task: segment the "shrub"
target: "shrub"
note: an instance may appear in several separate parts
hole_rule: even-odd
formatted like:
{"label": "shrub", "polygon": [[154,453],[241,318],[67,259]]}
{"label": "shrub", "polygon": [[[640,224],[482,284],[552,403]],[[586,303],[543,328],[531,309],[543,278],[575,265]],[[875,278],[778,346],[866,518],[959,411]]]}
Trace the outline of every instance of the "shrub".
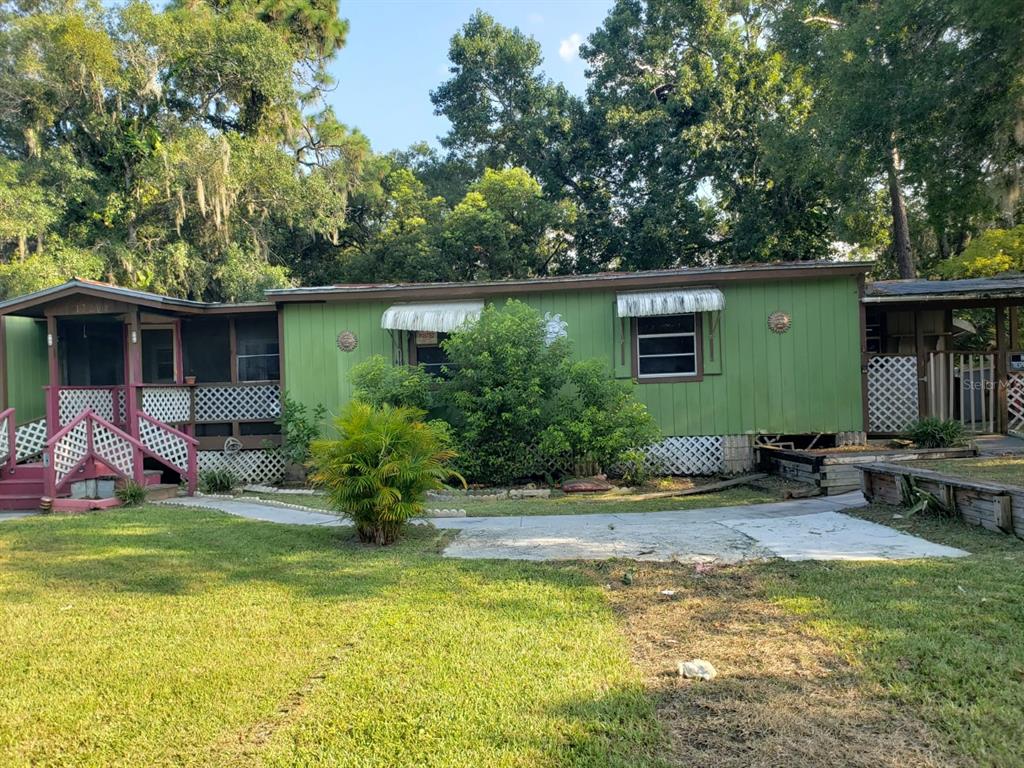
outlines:
{"label": "shrub", "polygon": [[138,506],[145,502],[146,498],[146,488],[133,480],[126,480],[122,486],[115,491],[115,495],[124,506],[131,507]]}
{"label": "shrub", "polygon": [[340,438],[316,440],[312,445],[313,482],[326,490],[332,507],[353,521],[360,541],[387,544],[396,540],[408,520],[422,513],[422,503],[426,491],[443,487],[443,482],[451,477],[462,478],[446,465],[456,454],[448,447],[447,428],[435,422],[422,422],[422,410],[384,404],[379,407],[353,400],[334,422]]}
{"label": "shrub", "polygon": [[635,399],[628,385],[611,379],[604,364],[599,359],[570,364],[567,373],[567,382],[556,398],[557,405],[553,422],[542,432],[539,444],[541,453],[550,458],[563,457],[577,461],[592,462],[605,469],[627,460],[626,453],[644,448],[661,437],[660,430],[644,405]]}
{"label": "shrub", "polygon": [[642,450],[636,449],[632,449],[624,452],[620,459],[620,465],[622,473],[622,480],[625,485],[633,487],[640,486],[650,479],[650,474],[646,467],[646,455]]}
{"label": "shrub", "polygon": [[275,422],[281,428],[281,444],[276,449],[289,464],[302,465],[309,460],[311,442],[321,435],[320,425],[327,415],[326,407],[318,403],[311,411],[306,405],[291,398],[286,391],[283,400],[281,415]]}
{"label": "shrub", "polygon": [[204,493],[209,494],[228,493],[232,491],[236,484],[236,479],[234,475],[230,470],[224,469],[203,470],[199,475],[198,482],[199,490]]}
{"label": "shrub", "polygon": [[432,402],[433,380],[423,367],[399,366],[393,365],[382,355],[375,355],[353,367],[351,377],[354,389],[353,398],[377,407],[384,405],[412,407],[426,411],[430,409]]}
{"label": "shrub", "polygon": [[571,362],[568,342],[562,338],[545,345],[545,324],[539,312],[520,302],[510,299],[503,308],[486,307],[476,325],[456,333],[443,342],[453,369],[452,377],[441,385],[441,393],[456,410],[453,425],[460,454],[459,467],[474,479],[489,483],[507,483],[537,474],[547,464],[569,469],[576,464],[594,464],[605,469],[620,461],[625,451],[647,445],[659,437],[659,430],[643,404],[636,401],[627,385],[614,381],[602,361]]}
{"label": "shrub", "polygon": [[914,423],[910,428],[908,434],[910,438],[920,448],[944,448],[962,444],[964,440],[964,427],[959,421],[934,418],[925,418]]}

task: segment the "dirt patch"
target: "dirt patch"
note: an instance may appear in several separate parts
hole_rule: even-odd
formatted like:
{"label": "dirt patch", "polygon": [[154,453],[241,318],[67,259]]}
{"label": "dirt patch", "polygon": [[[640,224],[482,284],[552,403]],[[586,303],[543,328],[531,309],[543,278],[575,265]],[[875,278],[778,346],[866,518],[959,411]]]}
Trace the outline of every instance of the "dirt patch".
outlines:
{"label": "dirt patch", "polygon": [[[645,563],[594,568],[590,573],[604,584],[631,640],[634,659],[643,671],[672,744],[669,759],[683,766],[865,766],[954,766],[962,764],[950,757],[941,736],[890,702],[824,641],[813,635],[799,619],[765,599],[764,573],[755,567],[697,568],[675,564]],[[715,664],[719,677],[710,683],[680,679],[676,671],[678,661],[703,658]]]}

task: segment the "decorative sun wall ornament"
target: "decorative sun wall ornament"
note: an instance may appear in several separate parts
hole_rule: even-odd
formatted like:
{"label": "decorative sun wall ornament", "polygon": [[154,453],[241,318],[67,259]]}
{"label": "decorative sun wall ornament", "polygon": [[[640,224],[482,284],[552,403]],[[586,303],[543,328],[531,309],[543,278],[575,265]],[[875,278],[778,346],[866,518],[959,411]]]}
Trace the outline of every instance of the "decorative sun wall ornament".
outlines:
{"label": "decorative sun wall ornament", "polygon": [[782,334],[788,331],[791,326],[791,318],[789,314],[781,311],[775,311],[770,314],[768,318],[768,326],[771,331],[777,334]]}
{"label": "decorative sun wall ornament", "polygon": [[545,345],[549,346],[560,338],[565,338],[567,335],[567,323],[561,319],[560,313],[552,315],[549,311],[544,314],[545,328]]}
{"label": "decorative sun wall ornament", "polygon": [[340,332],[337,338],[337,347],[343,352],[351,352],[357,348],[358,342],[356,335],[350,331],[347,330]]}

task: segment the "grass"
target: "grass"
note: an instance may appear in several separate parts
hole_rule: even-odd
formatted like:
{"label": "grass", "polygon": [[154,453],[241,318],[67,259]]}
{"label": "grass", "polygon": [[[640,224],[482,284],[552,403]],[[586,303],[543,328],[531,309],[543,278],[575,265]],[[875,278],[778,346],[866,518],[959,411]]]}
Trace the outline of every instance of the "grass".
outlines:
{"label": "grass", "polygon": [[[875,505],[855,514],[974,553],[967,558],[880,562],[790,563],[780,561],[699,572],[674,564],[604,564],[586,567],[593,577],[609,583],[609,595],[632,638],[634,658],[642,669],[670,737],[670,754],[677,763],[722,766],[771,765],[956,766],[1024,766],[1024,748],[1019,737],[1024,695],[1024,542],[954,521],[923,517],[894,517],[899,509]],[[697,656],[711,660],[722,675],[713,688],[679,683],[670,673],[675,660]],[[631,571],[630,587],[618,580],[624,568]],[[675,590],[671,599],[661,594],[663,589]]]}
{"label": "grass", "polygon": [[[472,497],[427,501],[427,508],[450,508],[465,509],[469,517],[562,515],[669,511],[744,505],[774,502],[783,498],[784,491],[795,484],[768,478],[751,486],[738,486],[715,492],[671,498],[635,499],[621,492],[593,494],[563,494],[556,491],[548,499],[516,499],[480,500]],[[293,494],[253,493],[249,495],[322,509],[331,509],[327,497],[311,494]]]}
{"label": "grass", "polygon": [[[855,514],[972,552],[968,558],[887,562],[765,563],[716,568],[620,561],[552,565],[442,559],[437,553],[443,539],[430,527],[415,527],[406,541],[385,550],[357,545],[346,529],[276,526],[195,510],[148,507],[68,517],[37,517],[0,524],[0,765],[435,766],[784,766],[1024,766],[1019,725],[1024,699],[1024,542],[954,521],[903,515],[895,508],[875,505]],[[680,659],[710,659],[721,675],[711,684],[680,680],[673,670]]]}
{"label": "grass", "polygon": [[579,574],[540,565],[443,560],[436,553],[440,542],[432,528],[418,528],[396,547],[379,549],[356,545],[347,529],[304,528],[257,523],[203,511],[146,507],[70,517],[52,516],[0,522],[0,764],[7,766],[133,765],[408,766],[658,766],[662,733],[601,588]]}
{"label": "grass", "polygon": [[958,476],[980,481],[989,481],[1020,486],[1024,487],[1024,456],[1001,456],[991,457],[921,461],[911,463],[915,466],[940,472],[953,476]]}

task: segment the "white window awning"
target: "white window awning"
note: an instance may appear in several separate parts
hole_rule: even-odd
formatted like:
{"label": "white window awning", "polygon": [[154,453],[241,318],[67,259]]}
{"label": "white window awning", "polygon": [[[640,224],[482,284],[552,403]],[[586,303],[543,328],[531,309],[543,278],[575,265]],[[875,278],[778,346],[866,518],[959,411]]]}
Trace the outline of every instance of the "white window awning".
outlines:
{"label": "white window awning", "polygon": [[418,303],[403,303],[392,305],[383,314],[380,327],[390,330],[453,332],[466,324],[477,321],[484,306],[484,301],[448,302]]}
{"label": "white window awning", "polygon": [[618,293],[616,297],[618,317],[640,317],[672,315],[723,310],[725,305],[724,295],[719,289],[706,287],[686,289]]}

